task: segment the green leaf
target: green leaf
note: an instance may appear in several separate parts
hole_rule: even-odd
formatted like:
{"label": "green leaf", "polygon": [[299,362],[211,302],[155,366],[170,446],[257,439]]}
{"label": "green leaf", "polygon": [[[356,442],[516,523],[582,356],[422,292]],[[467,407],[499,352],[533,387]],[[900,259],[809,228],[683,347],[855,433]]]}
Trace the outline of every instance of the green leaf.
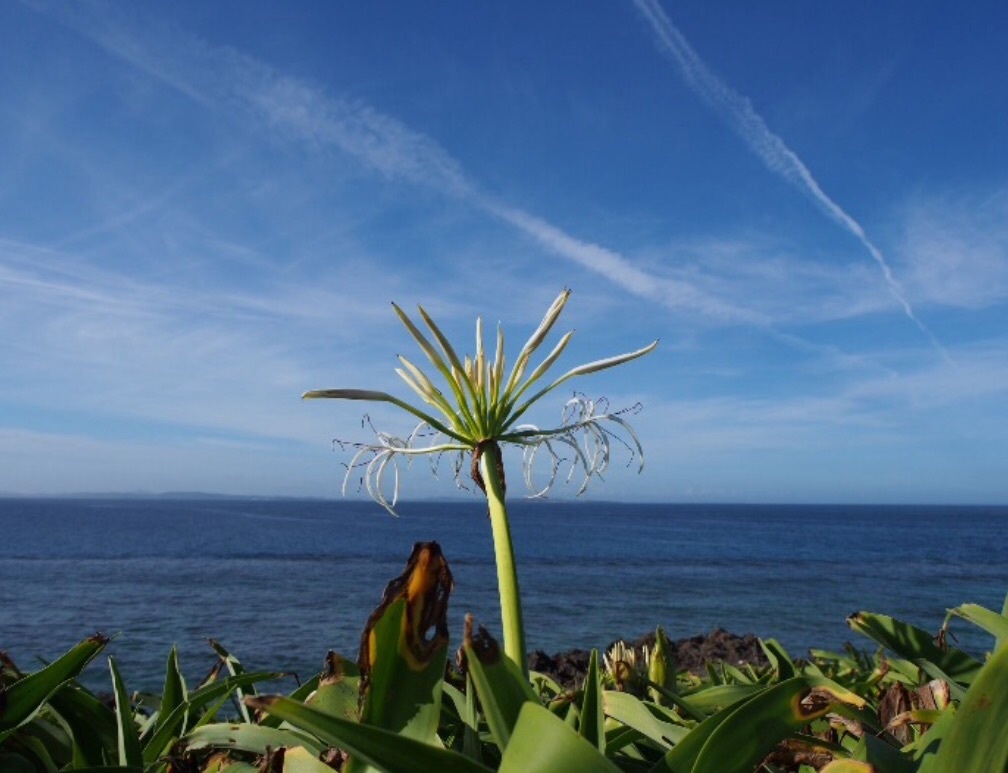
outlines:
{"label": "green leaf", "polygon": [[172,742],[178,734],[184,718],[194,716],[205,706],[217,700],[215,705],[200,718],[195,727],[205,726],[212,723],[219,708],[229,699],[236,688],[264,681],[271,681],[281,678],[283,674],[275,672],[247,672],[239,676],[230,677],[218,682],[213,682],[190,693],[187,700],[175,708],[159,725],[147,742],[144,749],[145,761],[149,763],[157,759]]}
{"label": "green leaf", "polygon": [[440,716],[441,694],[448,647],[447,607],[453,581],[449,566],[436,542],[416,544],[402,574],[387,585],[380,605],[370,616],[362,638],[360,665],[364,696],[360,722],[386,729],[429,743],[437,743],[436,730]]}
{"label": "green leaf", "polygon": [[274,696],[245,699],[248,705],[280,717],[292,725],[312,734],[324,743],[346,749],[355,757],[379,769],[396,773],[439,771],[446,773],[484,773],[490,769],[455,752],[440,748],[382,729],[334,717],[285,697]]}
{"label": "green leaf", "polygon": [[[999,649],[1007,644],[1008,644],[1008,636],[998,636],[998,637],[995,643],[995,650]],[[1007,593],[1001,612],[1002,616],[1008,618],[1008,594]]]}
{"label": "green leaf", "polygon": [[928,768],[928,773],[958,773],[962,771],[1008,771],[1008,648],[1002,646],[988,661],[974,680]]}
{"label": "green leaf", "polygon": [[703,722],[708,715],[708,713],[693,705],[689,699],[675,692],[671,688],[664,687],[649,679],[647,683],[650,692],[663,698],[670,704],[676,707],[687,717],[697,722]]}
{"label": "green leaf", "polygon": [[581,773],[613,773],[620,770],[596,748],[543,706],[533,702],[527,702],[522,707],[511,738],[504,753],[499,769],[500,773],[554,773],[558,771],[577,771]]}
{"label": "green leaf", "polygon": [[[358,721],[359,707],[360,674],[356,664],[346,660],[335,653],[331,651],[327,654],[325,670],[318,682],[317,688],[303,700],[308,705],[331,715],[354,721]],[[291,697],[296,699],[298,695],[294,694]]]}
{"label": "green leaf", "polygon": [[872,764],[867,762],[848,759],[835,759],[822,768],[819,773],[878,773],[879,769]]}
{"label": "green leaf", "polygon": [[795,677],[765,690],[731,711],[724,721],[712,732],[700,751],[693,769],[694,773],[718,773],[731,770],[751,770],[782,740],[799,731],[813,720],[823,716],[834,707],[833,696],[811,691],[809,683],[802,677]]}
{"label": "green leaf", "polygon": [[283,760],[283,773],[332,773],[332,768],[321,761],[317,755],[313,756],[308,750],[302,747],[286,748]]}
{"label": "green leaf", "polygon": [[625,726],[632,728],[665,750],[681,740],[689,733],[689,729],[683,726],[673,724],[658,717],[646,703],[628,693],[616,691],[605,691],[604,696],[605,714]]}
{"label": "green leaf", "polygon": [[811,694],[811,687],[804,677],[795,677],[742,699],[710,717],[694,728],[681,740],[654,766],[653,771],[673,771],[677,773],[720,773],[724,771],[751,770],[777,743],[835,707],[834,695],[814,693],[815,699],[808,705],[801,703]]}
{"label": "green leaf", "polygon": [[789,655],[780,643],[776,640],[771,638],[765,641],[760,640],[760,644],[770,663],[777,677],[777,681],[784,681],[792,678],[797,675],[797,671],[793,662]]}
{"label": "green leaf", "polygon": [[859,612],[847,618],[848,626],[876,641],[901,656],[911,660],[923,669],[925,661],[932,663],[952,679],[967,685],[971,683],[982,666],[978,661],[956,648],[940,649],[934,642],[934,638],[924,630],[884,615],[865,612]]}
{"label": "green leaf", "polygon": [[166,671],[159,713],[159,717],[168,715],[178,706],[185,702],[187,698],[187,687],[179,669],[177,648],[172,646],[166,665]]}
{"label": "green leaf", "polygon": [[[287,697],[303,702],[307,702],[318,689],[321,681],[322,674],[317,674],[312,677],[289,693]],[[257,718],[257,723],[263,726],[279,727],[282,720],[266,715]],[[340,657],[330,650],[327,654],[327,662],[330,657],[335,658]],[[355,686],[353,694],[357,695],[357,690]],[[356,667],[354,667],[354,672],[356,675]]]}
{"label": "green leaf", "polygon": [[90,662],[105,646],[109,640],[99,634],[81,642],[64,655],[40,670],[24,676],[12,684],[0,687],[0,742],[4,739],[7,733],[32,718],[49,697],[66,682],[77,677]]}
{"label": "green leaf", "polygon": [[32,760],[36,769],[45,773],[58,773],[58,767],[54,759],[54,755],[61,757],[69,756],[69,739],[49,723],[41,720],[30,724],[17,737],[16,744],[20,751],[29,756]]}
{"label": "green leaf", "polygon": [[943,741],[948,734],[956,718],[956,711],[955,706],[949,706],[942,711],[923,735],[903,748],[903,752],[912,754],[914,760],[919,761],[918,773],[934,773],[935,756],[940,748]]}
{"label": "green leaf", "polygon": [[744,698],[737,703],[711,716],[695,727],[658,761],[651,770],[655,773],[670,771],[674,773],[691,773],[694,768],[694,764],[704,745],[713,733],[731,714],[736,707],[746,702],[749,698]]}
{"label": "green leaf", "polygon": [[49,698],[48,704],[59,716],[70,730],[73,741],[74,766],[78,768],[102,765],[106,759],[110,759],[117,754],[117,731],[115,713],[89,692],[73,684],[66,684]]}
{"label": "green leaf", "polygon": [[131,703],[123,681],[119,673],[114,657],[110,656],[108,662],[112,678],[115,701],[115,711],[117,722],[117,740],[118,760],[119,766],[137,766],[142,767],[144,762]]}
{"label": "green leaf", "polygon": [[1004,642],[1008,641],[1008,613],[999,614],[980,605],[971,603],[961,605],[948,611],[950,616],[956,615],[982,628],[995,637],[995,649],[999,648]]}
{"label": "green leaf", "polygon": [[580,713],[579,733],[584,739],[605,754],[605,736],[604,723],[605,717],[603,708],[601,678],[598,665],[598,651],[593,649],[590,656],[589,664],[584,685]]}
{"label": "green leaf", "polygon": [[908,756],[901,753],[899,749],[870,734],[865,734],[851,752],[853,758],[872,765],[878,770],[888,773],[914,773],[916,765]]}
{"label": "green leaf", "polygon": [[[476,691],[472,681],[471,674],[466,674],[465,690],[460,690],[450,683],[446,681],[444,685],[444,693],[448,696],[455,711],[448,731],[454,736],[451,748],[459,749],[458,733],[461,729],[461,751],[466,757],[478,761],[482,761],[482,746],[479,735],[481,719],[477,706]],[[443,719],[441,736],[447,738],[444,732],[445,724]]]}
{"label": "green leaf", "polygon": [[[646,740],[644,735],[635,729],[625,725],[612,723],[606,730],[606,754],[611,759],[628,747],[641,741]],[[622,755],[622,759],[635,758],[640,754],[637,749],[631,749]]]}
{"label": "green leaf", "polygon": [[707,715],[758,693],[765,688],[761,685],[741,684],[733,685],[716,685],[682,696],[693,710],[701,713],[700,719]]}
{"label": "green leaf", "polygon": [[[210,639],[209,644],[218,655],[232,677],[243,675],[245,673],[240,661],[225,648],[214,639]],[[245,691],[242,686],[237,686],[234,690],[236,700],[236,704],[242,716],[244,722],[251,722],[251,718],[248,714],[247,709],[242,701],[245,696]],[[255,695],[254,683],[248,686],[248,695]]]}
{"label": "green leaf", "polygon": [[281,747],[304,746],[318,756],[328,747],[307,734],[290,729],[263,727],[257,725],[244,723],[218,723],[200,727],[185,736],[185,748],[196,750],[212,748],[235,749],[265,755],[267,747],[275,749]]}
{"label": "green leaf", "polygon": [[[187,714],[187,688],[179,669],[177,649],[174,645],[168,656],[163,690],[159,709],[153,732],[144,745],[143,752],[145,764],[150,764],[163,754],[167,746],[176,735],[185,732]],[[176,710],[183,706],[182,712]]]}
{"label": "green leaf", "polygon": [[0,769],[8,773],[36,773],[36,768],[29,760],[19,754],[7,753],[0,753]]}
{"label": "green leaf", "polygon": [[473,631],[473,621],[471,615],[467,615],[463,649],[467,671],[472,680],[494,742],[503,754],[509,742],[512,733],[525,702],[538,703],[531,685],[511,659],[504,655],[496,641],[481,625],[474,636]]}

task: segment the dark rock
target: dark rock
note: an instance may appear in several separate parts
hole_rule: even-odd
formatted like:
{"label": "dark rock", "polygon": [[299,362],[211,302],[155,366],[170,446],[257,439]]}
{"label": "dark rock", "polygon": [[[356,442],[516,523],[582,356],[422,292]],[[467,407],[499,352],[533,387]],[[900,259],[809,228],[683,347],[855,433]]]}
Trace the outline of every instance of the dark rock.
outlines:
{"label": "dark rock", "polygon": [[529,655],[529,669],[549,676],[562,686],[567,688],[571,688],[581,684],[587,671],[590,657],[590,651],[576,649],[558,653],[551,656],[541,650],[537,650]]}
{"label": "dark rock", "polygon": [[[718,628],[706,635],[699,635],[671,642],[675,655],[677,669],[690,671],[697,674],[704,674],[709,663],[725,662],[736,666],[749,664],[766,666],[768,662],[757,637],[753,634],[739,635]],[[653,645],[654,634],[650,634],[641,641],[649,646]]]}
{"label": "dark rock", "polygon": [[[757,637],[753,634],[739,635],[718,628],[705,635],[698,635],[669,642],[677,670],[686,670],[699,675],[706,674],[707,664],[725,662],[734,665],[766,665],[768,662]],[[567,689],[580,686],[587,671],[590,655],[588,650],[575,649],[550,655],[539,649],[529,655],[529,670],[546,674]],[[644,647],[652,648],[656,635],[652,632],[627,644],[635,649],[639,658]],[[600,652],[600,657],[613,646],[613,642]]]}

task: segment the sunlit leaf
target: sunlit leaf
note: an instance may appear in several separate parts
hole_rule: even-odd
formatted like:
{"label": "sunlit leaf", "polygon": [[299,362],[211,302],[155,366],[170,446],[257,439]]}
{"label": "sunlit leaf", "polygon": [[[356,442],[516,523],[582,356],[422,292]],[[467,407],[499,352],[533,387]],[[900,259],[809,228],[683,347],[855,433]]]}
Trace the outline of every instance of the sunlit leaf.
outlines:
{"label": "sunlit leaf", "polygon": [[885,615],[866,612],[859,612],[847,618],[847,624],[853,629],[873,639],[894,652],[922,667],[925,661],[932,663],[951,678],[967,685],[971,682],[981,668],[980,663],[962,651],[952,647],[941,649],[934,643],[934,637],[923,630]]}
{"label": "sunlit leaf", "polygon": [[430,743],[438,743],[435,733],[440,715],[441,691],[448,647],[447,608],[454,580],[438,543],[416,543],[402,574],[387,585],[381,603],[371,615],[362,636],[360,664],[363,689],[362,723],[394,731],[403,735]]}
{"label": "sunlit leaf", "polygon": [[577,771],[581,773],[613,773],[620,770],[596,748],[544,707],[534,702],[527,702],[522,707],[511,738],[504,753],[499,769],[500,773],[554,773],[558,771]]}
{"label": "sunlit leaf", "polygon": [[590,657],[588,669],[583,688],[579,728],[580,736],[597,748],[600,752],[605,753],[605,736],[604,723],[605,717],[603,705],[601,679],[598,662],[598,650],[592,650]]}
{"label": "sunlit leaf", "polygon": [[480,700],[486,720],[495,743],[502,753],[506,750],[519,715],[526,702],[538,702],[529,682],[510,658],[504,655],[496,641],[481,626],[474,634],[472,616],[467,614],[465,636],[463,647],[466,668]]}
{"label": "sunlit leaf", "polygon": [[131,703],[114,658],[110,656],[108,662],[112,678],[117,724],[117,735],[118,763],[122,766],[142,767],[144,762]]}
{"label": "sunlit leaf", "polygon": [[428,771],[440,771],[444,773],[484,773],[489,769],[463,755],[379,728],[334,717],[283,696],[247,698],[248,706],[279,716],[294,726],[310,733],[327,744],[345,749],[371,766],[392,773],[424,773]]}
{"label": "sunlit leaf", "polygon": [[1008,771],[1008,647],[1003,647],[994,653],[973,681],[934,757],[921,767],[922,773],[958,773],[962,771]]}

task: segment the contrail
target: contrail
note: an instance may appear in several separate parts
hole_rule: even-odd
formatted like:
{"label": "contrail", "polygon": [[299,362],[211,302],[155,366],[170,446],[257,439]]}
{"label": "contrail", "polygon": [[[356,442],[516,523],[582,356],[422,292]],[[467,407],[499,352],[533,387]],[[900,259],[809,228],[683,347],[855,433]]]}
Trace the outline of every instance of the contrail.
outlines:
{"label": "contrail", "polygon": [[435,141],[368,105],[329,96],[318,88],[275,70],[269,65],[231,49],[216,48],[176,28],[151,25],[143,32],[63,5],[42,3],[42,10],[120,58],[212,110],[226,110],[315,147],[336,147],[384,177],[433,189],[468,204],[504,222],[549,251],[599,275],[632,294],[680,311],[690,308],[716,320],[765,326],[768,322],[762,315],[715,298],[689,282],[657,276],[641,269],[619,252],[575,237],[537,215],[500,201],[484,192],[454,157]]}
{"label": "contrail", "polygon": [[729,323],[742,323],[765,327],[769,321],[759,314],[721,301],[687,282],[658,277],[641,270],[619,253],[602,246],[575,238],[543,219],[516,207],[507,206],[487,197],[481,197],[476,203],[490,214],[508,223],[536,241],[545,248],[575,263],[604,276],[630,293],[674,309],[694,309],[712,318]]}
{"label": "contrail", "polygon": [[672,23],[657,0],[634,0],[634,4],[654,30],[662,50],[672,58],[686,83],[735,130],[767,167],[810,197],[822,210],[858,239],[879,266],[891,295],[897,300],[907,317],[944,353],[942,345],[917,316],[902,291],[881,251],[871,242],[860,224],[824,192],[800,158],[769,128],[748,99],[723,82],[700,58],[682,34]]}

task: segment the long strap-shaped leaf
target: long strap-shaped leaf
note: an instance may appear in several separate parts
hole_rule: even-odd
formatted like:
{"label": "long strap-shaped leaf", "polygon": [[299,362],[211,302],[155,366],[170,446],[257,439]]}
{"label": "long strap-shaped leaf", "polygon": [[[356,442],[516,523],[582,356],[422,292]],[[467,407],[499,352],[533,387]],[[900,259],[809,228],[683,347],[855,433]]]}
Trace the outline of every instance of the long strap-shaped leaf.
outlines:
{"label": "long strap-shaped leaf", "polygon": [[[186,702],[188,690],[179,668],[177,648],[173,645],[167,659],[164,686],[156,724],[155,731],[164,725],[169,715],[179,706]],[[154,761],[147,758],[147,762]]]}
{"label": "long strap-shaped leaf", "polygon": [[102,636],[96,635],[78,644],[68,652],[47,666],[22,678],[11,685],[0,689],[0,742],[7,733],[32,718],[49,697],[67,681],[77,677],[94,657],[103,649],[109,640]]}
{"label": "long strap-shaped leaf", "polygon": [[920,767],[921,773],[961,773],[965,771],[1008,771],[1008,647],[1003,647],[994,653],[977,676],[955,715],[951,725],[941,742],[936,755]]}
{"label": "long strap-shaped leaf", "polygon": [[[995,650],[999,649],[1004,646],[1008,645],[1008,634],[1004,635],[999,634],[996,638],[995,643]],[[1008,618],[1008,594],[1006,594],[1005,600],[1002,609],[1001,615],[1006,618]]]}
{"label": "long strap-shaped leaf", "polygon": [[416,543],[402,574],[387,584],[381,604],[371,613],[362,637],[359,664],[361,668],[363,691],[361,722],[435,744],[448,642],[447,609],[453,581],[448,564],[437,543]]}
{"label": "long strap-shaped leaf", "polygon": [[101,765],[116,750],[117,734],[114,712],[91,693],[75,685],[67,685],[56,691],[48,700],[48,704],[60,717],[72,734],[74,746],[73,753],[75,769]]}
{"label": "long strap-shaped leaf", "polygon": [[598,663],[598,651],[593,649],[590,656],[589,665],[584,685],[579,727],[579,735],[605,754],[605,736],[601,678]]}
{"label": "long strap-shaped leaf", "polygon": [[962,651],[955,648],[941,649],[935,644],[933,638],[928,632],[885,615],[861,611],[847,618],[848,626],[874,640],[905,658],[912,660],[919,666],[923,667],[923,661],[931,662],[951,678],[968,686],[982,667],[979,662]]}
{"label": "long strap-shaped leaf", "polygon": [[264,727],[256,724],[238,723],[217,723],[198,728],[186,737],[186,749],[236,749],[264,755],[268,748],[303,746],[319,756],[328,746],[304,732],[285,728]]}
{"label": "long strap-shaped leaf", "polygon": [[732,770],[751,770],[781,741],[802,729],[812,720],[823,716],[834,708],[836,695],[822,696],[808,707],[802,701],[810,692],[810,684],[804,677],[796,677],[769,688],[737,708],[713,731],[702,747],[692,773],[719,773]]}
{"label": "long strap-shaped leaf", "polygon": [[822,701],[813,708],[805,708],[801,702],[812,688],[804,677],[796,677],[766,689],[727,708],[710,717],[692,730],[668,752],[652,769],[656,773],[667,771],[678,773],[716,773],[751,770],[780,741],[801,729],[813,719],[824,715],[834,707],[830,701]]}
{"label": "long strap-shaped leaf", "polygon": [[217,704],[201,717],[195,727],[211,724],[219,708],[229,699],[236,688],[266,681],[274,681],[286,675],[280,672],[247,672],[239,676],[230,677],[219,682],[215,682],[190,693],[186,701],[178,705],[159,724],[156,730],[145,744],[144,754],[146,763],[153,762],[171,745],[177,736],[189,729],[184,723],[187,716],[191,718],[208,705],[217,700]]}
{"label": "long strap-shaped leaf", "polygon": [[687,727],[674,724],[660,717],[653,708],[643,701],[629,693],[616,691],[605,691],[604,696],[605,713],[623,725],[632,728],[662,748],[668,750],[673,743],[681,741],[691,730]]}
{"label": "long strap-shaped leaf", "polygon": [[576,771],[580,773],[616,773],[619,769],[595,747],[547,709],[537,703],[529,702],[523,705],[512,736],[503,756],[499,773],[554,773],[558,771]]}
{"label": "long strap-shaped leaf", "polygon": [[280,717],[296,727],[311,733],[325,743],[343,748],[372,766],[391,773],[424,773],[428,771],[440,771],[444,773],[486,773],[488,768],[458,753],[434,746],[382,729],[331,716],[285,697],[283,696],[246,698],[247,705]]}
{"label": "long strap-shaped leaf", "polygon": [[492,738],[502,753],[507,747],[521,711],[526,703],[538,701],[530,684],[513,661],[504,654],[495,640],[481,626],[474,636],[472,629],[472,616],[467,614],[465,639],[463,646],[467,670],[480,701]]}
{"label": "long strap-shaped leaf", "polygon": [[118,733],[118,761],[120,766],[142,767],[144,762],[131,703],[124,683],[121,677],[114,658],[110,656],[108,661],[113,683]]}
{"label": "long strap-shaped leaf", "polygon": [[961,617],[983,629],[995,637],[995,649],[1001,648],[1008,640],[1008,612],[999,614],[978,604],[967,603],[949,610],[948,618],[954,615]]}

